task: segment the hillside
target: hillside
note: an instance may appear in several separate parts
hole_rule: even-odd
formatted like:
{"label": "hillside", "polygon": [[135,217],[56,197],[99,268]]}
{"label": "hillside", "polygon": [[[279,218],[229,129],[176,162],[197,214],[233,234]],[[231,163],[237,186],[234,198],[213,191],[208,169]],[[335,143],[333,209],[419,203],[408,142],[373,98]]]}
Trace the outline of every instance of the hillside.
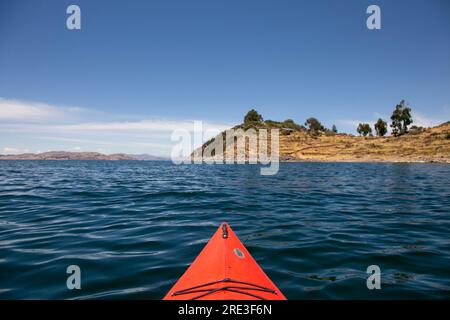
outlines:
{"label": "hillside", "polygon": [[[450,163],[450,121],[441,125],[406,134],[399,137],[366,137],[343,134],[337,134],[329,132],[320,132],[314,135],[302,127],[296,128],[285,128],[280,130],[280,161],[317,161],[340,162],[435,162]],[[262,128],[270,128],[270,125],[264,124],[264,126],[256,126],[255,129]],[[248,128],[248,126],[239,125],[234,128]],[[211,141],[201,147],[206,147]],[[247,145],[246,147],[247,154],[249,151]],[[194,152],[199,153],[200,148]],[[281,128],[278,124],[275,128]]]}
{"label": "hillside", "polygon": [[410,133],[397,137],[362,137],[342,134],[330,135],[323,134],[317,137],[312,136],[305,132],[294,132],[289,135],[282,135],[280,138],[280,158],[286,160],[323,161],[359,161],[364,162],[368,161],[381,162],[441,162],[450,163],[450,123],[448,122],[439,126],[427,129],[418,133]]}

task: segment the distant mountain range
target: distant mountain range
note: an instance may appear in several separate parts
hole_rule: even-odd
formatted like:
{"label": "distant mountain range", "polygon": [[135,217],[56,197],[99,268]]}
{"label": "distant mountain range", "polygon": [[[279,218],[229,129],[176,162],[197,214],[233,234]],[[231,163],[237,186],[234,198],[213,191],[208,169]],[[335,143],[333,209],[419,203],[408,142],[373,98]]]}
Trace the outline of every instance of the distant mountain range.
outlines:
{"label": "distant mountain range", "polygon": [[117,160],[153,160],[151,161],[160,160],[168,160],[167,158],[159,157],[154,156],[146,154],[142,154],[136,155],[119,153],[107,155],[101,153],[95,152],[78,152],[56,151],[49,151],[51,152],[35,153],[27,153],[15,155],[0,155],[0,160]]}

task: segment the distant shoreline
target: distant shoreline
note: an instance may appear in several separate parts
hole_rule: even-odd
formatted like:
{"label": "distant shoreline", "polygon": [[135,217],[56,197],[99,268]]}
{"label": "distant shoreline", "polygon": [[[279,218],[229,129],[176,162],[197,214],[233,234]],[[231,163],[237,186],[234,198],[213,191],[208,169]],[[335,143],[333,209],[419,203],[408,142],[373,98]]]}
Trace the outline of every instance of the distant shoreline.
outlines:
{"label": "distant shoreline", "polygon": [[159,157],[145,154],[141,154],[137,155],[120,153],[112,154],[108,155],[96,152],[78,152],[56,151],[49,151],[51,152],[37,153],[27,153],[15,155],[0,155],[0,160],[21,161],[40,161],[44,160],[61,161],[75,161],[79,160],[88,161],[92,160],[93,161],[99,160],[110,161],[121,161],[125,160],[132,161],[145,161],[166,160],[170,160],[167,158]]}
{"label": "distant shoreline", "polygon": [[7,158],[9,159],[0,158],[0,161],[62,161],[109,161],[113,162],[132,161],[140,162],[151,161],[172,161],[169,159],[157,159],[149,160],[129,159],[17,159]]}
{"label": "distant shoreline", "polygon": [[[371,164],[450,164],[450,162],[445,160],[441,161],[437,160],[422,161],[408,160],[309,160],[294,159],[290,160],[279,160],[280,163],[337,163]],[[128,159],[120,159],[116,160],[110,159],[5,159],[0,157],[0,161],[6,162],[11,161],[17,161],[21,162],[32,161],[55,161],[60,162],[83,161],[97,161],[120,162],[130,161],[143,162],[149,161],[160,162],[171,162],[171,159],[165,158],[148,160]]]}

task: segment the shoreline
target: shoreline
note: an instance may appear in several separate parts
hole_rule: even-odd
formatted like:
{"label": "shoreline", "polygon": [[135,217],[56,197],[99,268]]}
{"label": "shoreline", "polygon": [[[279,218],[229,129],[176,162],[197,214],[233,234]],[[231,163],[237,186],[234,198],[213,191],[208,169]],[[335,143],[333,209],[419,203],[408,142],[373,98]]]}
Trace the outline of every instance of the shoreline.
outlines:
{"label": "shoreline", "polygon": [[[334,160],[308,159],[284,159],[279,161],[279,163],[389,163],[393,164],[397,163],[428,164],[450,164],[450,160],[406,160],[402,159],[394,160],[356,160],[350,159],[344,160],[340,160],[332,159]],[[13,162],[14,161],[22,162],[29,161],[55,161],[60,162],[67,161],[65,162],[76,161],[95,161],[118,162],[127,162],[131,161],[136,162],[172,162],[172,159],[141,160],[133,159],[0,159],[0,163],[2,161],[6,162],[7,161]],[[192,162],[183,164],[218,164],[220,165],[229,163],[207,163],[204,159],[202,163],[196,163]],[[260,163],[253,163],[256,164],[265,165]],[[232,165],[238,163],[231,163]],[[246,162],[245,164],[251,164]]]}

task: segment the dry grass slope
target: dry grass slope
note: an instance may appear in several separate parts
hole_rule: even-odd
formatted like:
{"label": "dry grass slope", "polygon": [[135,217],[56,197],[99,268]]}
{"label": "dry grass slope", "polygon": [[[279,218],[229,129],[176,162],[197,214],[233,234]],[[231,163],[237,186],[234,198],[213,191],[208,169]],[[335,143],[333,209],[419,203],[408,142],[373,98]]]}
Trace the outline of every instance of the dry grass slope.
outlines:
{"label": "dry grass slope", "polygon": [[[433,162],[450,163],[450,121],[441,125],[431,128],[426,129],[421,132],[415,133],[411,133],[398,137],[363,137],[344,134],[331,134],[321,133],[317,135],[312,135],[305,130],[297,130],[286,132],[280,134],[280,157],[281,161],[306,161],[329,162]],[[246,150],[249,151],[247,146]]]}
{"label": "dry grass slope", "polygon": [[450,124],[448,122],[439,126],[427,129],[422,132],[415,134],[410,133],[399,137],[359,137],[348,135],[339,134],[335,135],[321,135],[317,137],[313,137],[305,132],[295,132],[290,135],[281,136],[280,141],[280,157],[285,160],[322,161],[347,161],[370,162],[439,162],[450,163]]}

